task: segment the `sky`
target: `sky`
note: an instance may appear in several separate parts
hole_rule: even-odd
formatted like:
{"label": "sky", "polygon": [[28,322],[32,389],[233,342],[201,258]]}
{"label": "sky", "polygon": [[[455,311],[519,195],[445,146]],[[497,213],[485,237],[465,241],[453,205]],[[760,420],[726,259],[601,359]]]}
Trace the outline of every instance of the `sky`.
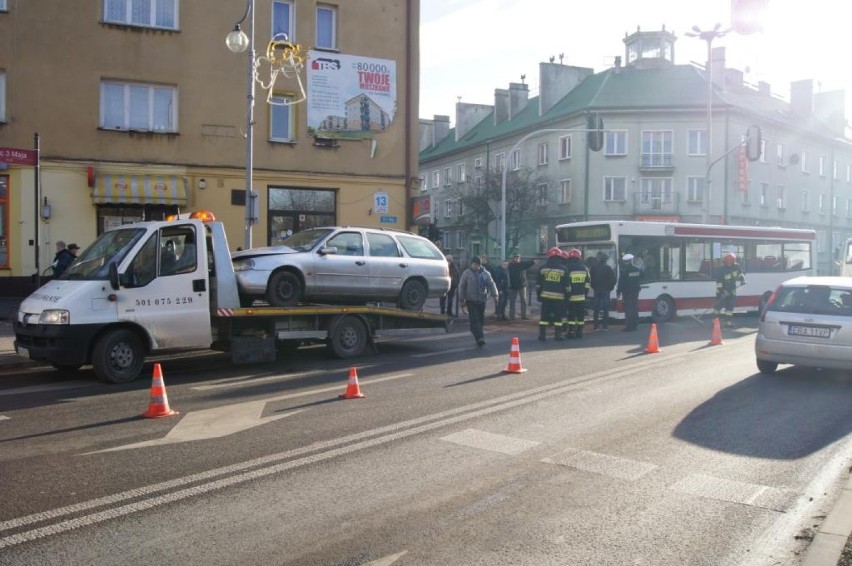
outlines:
{"label": "sky", "polygon": [[[434,115],[449,115],[454,126],[456,102],[494,105],[494,88],[508,88],[510,82],[520,82],[524,74],[532,97],[538,95],[538,65],[552,57],[569,65],[593,68],[597,73],[613,66],[615,55],[625,60],[624,36],[640,29],[650,31],[665,29],[675,34],[675,64],[706,63],[707,42],[684,35],[694,26],[707,30],[721,22],[723,30],[729,28],[731,0],[458,0],[421,0],[421,65],[420,118],[432,119]],[[852,66],[845,59],[851,51],[843,46],[850,26],[841,2],[834,0],[769,0],[761,32],[745,36],[732,32],[712,43],[726,48],[726,67],[742,70],[748,83],[769,82],[773,93],[789,101],[790,81],[813,79],[815,92],[846,90],[846,116],[852,115]]]}

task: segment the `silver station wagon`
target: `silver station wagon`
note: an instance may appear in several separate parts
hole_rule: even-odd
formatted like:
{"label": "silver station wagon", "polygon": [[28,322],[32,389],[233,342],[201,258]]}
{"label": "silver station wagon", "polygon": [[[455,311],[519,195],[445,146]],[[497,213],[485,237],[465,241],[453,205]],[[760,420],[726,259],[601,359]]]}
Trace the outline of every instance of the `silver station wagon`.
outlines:
{"label": "silver station wagon", "polygon": [[249,306],[257,299],[266,301],[273,306],[292,306],[301,302],[360,304],[371,302],[393,301],[402,309],[421,310],[427,298],[441,297],[448,291],[450,283],[447,261],[439,249],[426,238],[402,231],[352,227],[322,227],[299,232],[283,240],[281,245],[247,250],[235,253],[233,259],[242,305]]}
{"label": "silver station wagon", "polygon": [[763,373],[774,373],[779,364],[792,364],[805,366],[838,369],[852,369],[852,277],[800,277],[783,282],[775,291],[761,314],[755,345],[757,368]]}

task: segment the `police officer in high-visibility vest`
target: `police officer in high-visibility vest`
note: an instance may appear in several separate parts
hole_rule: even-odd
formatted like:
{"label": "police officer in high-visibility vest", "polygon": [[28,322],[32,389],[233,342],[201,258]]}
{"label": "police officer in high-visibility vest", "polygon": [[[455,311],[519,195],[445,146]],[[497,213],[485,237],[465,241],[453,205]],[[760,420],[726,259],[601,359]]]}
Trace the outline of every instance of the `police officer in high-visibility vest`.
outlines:
{"label": "police officer in high-visibility vest", "polygon": [[542,305],[539,326],[539,340],[546,341],[547,326],[555,326],[554,340],[563,340],[562,329],[566,297],[570,294],[570,281],[561,259],[561,250],[557,247],[553,247],[547,253],[548,258],[539,274],[537,285],[537,296]]}
{"label": "police officer in high-visibility vest", "polygon": [[723,265],[719,268],[716,281],[717,294],[713,312],[715,317],[719,317],[721,313],[721,308],[725,309],[724,315],[726,327],[733,327],[732,318],[735,305],[737,290],[738,286],[745,284],[745,280],[741,267],[736,261],[736,256],[732,253],[727,253],[723,258]]}
{"label": "police officer in high-visibility vest", "polygon": [[588,293],[590,289],[591,282],[588,270],[582,259],[582,253],[579,249],[575,248],[567,252],[565,266],[568,272],[570,287],[569,295],[567,299],[566,326],[566,338],[582,338],[585,319],[585,307]]}

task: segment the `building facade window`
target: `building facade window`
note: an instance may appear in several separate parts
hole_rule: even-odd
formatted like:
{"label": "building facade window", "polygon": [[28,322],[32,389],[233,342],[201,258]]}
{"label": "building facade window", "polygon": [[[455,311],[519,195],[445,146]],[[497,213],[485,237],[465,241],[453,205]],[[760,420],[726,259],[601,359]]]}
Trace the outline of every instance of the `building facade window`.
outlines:
{"label": "building facade window", "polygon": [[838,216],[839,210],[839,200],[837,196],[833,196],[832,199],[832,215],[834,216]]}
{"label": "building facade window", "polygon": [[807,152],[803,151],[802,151],[800,155],[800,160],[801,170],[802,172],[807,174],[809,173],[808,164],[808,156]]}
{"label": "building facade window", "polygon": [[511,171],[516,171],[520,169],[520,149],[518,148],[513,151],[510,156],[510,160],[509,167]]}
{"label": "building facade window", "polygon": [[177,132],[177,103],[176,88],[163,85],[148,85],[140,83],[126,83],[111,81],[102,81],[100,89],[100,125],[102,129],[148,131],[166,133]]}
{"label": "building facade window", "polygon": [[443,172],[444,178],[444,185],[449,187],[452,183],[452,168],[450,167],[445,167]]}
{"label": "building facade window", "polygon": [[179,0],[149,0],[145,1],[135,0],[104,0],[104,22],[136,26],[178,30]]}
{"label": "building facade window", "polygon": [[777,163],[781,168],[786,166],[785,158],[784,145],[779,143],[776,147],[776,151]]}
{"label": "building facade window", "polygon": [[271,32],[272,36],[280,34],[285,34],[291,42],[296,42],[296,35],[294,13],[293,0],[274,0],[272,6],[272,28]]}
{"label": "building facade window", "polygon": [[477,169],[481,169],[482,167],[482,163],[483,159],[480,157],[478,157],[474,159],[474,168]]}
{"label": "building facade window", "polygon": [[752,183],[751,179],[748,179],[744,190],[740,190],[741,200],[741,204],[744,206],[751,206],[751,200],[750,196],[752,191]]}
{"label": "building facade window", "polygon": [[825,175],[825,160],[824,156],[820,156],[818,159],[818,172],[820,176],[824,177]]}
{"label": "building facade window", "polygon": [[571,179],[564,179],[559,181],[559,200],[560,204],[567,204],[571,202],[572,198],[572,183]]}
{"label": "building facade window", "polygon": [[505,159],[505,153],[500,153],[495,155],[495,167],[497,173],[502,173],[504,165]]}
{"label": "building facade window", "polygon": [[626,200],[626,177],[603,177],[604,191],[603,200],[606,202],[622,202]]}
{"label": "building facade window", "polygon": [[10,263],[9,250],[9,175],[0,175],[0,268],[8,268]]}
{"label": "building facade window", "polygon": [[687,154],[693,156],[706,155],[707,147],[706,138],[707,140],[706,130],[689,130],[688,135]]}
{"label": "building facade window", "polygon": [[559,137],[559,160],[570,159],[572,156],[572,137],[573,136],[569,135]]}
{"label": "building facade window", "polygon": [[549,191],[547,183],[539,183],[536,188],[537,189],[538,203],[539,206],[546,206],[549,200],[548,197],[548,193]]}
{"label": "building facade window", "polygon": [[543,142],[538,144],[538,165],[548,165],[548,142]]}
{"label": "building facade window", "polygon": [[329,5],[318,4],[316,10],[316,47],[322,49],[337,50],[337,8]]}
{"label": "building facade window", "polygon": [[452,217],[453,213],[453,208],[454,201],[449,199],[448,199],[446,200],[445,201],[445,215],[444,213],[445,218],[449,218]]}
{"label": "building facade window", "polygon": [[605,132],[604,154],[608,156],[618,156],[627,155],[627,130],[619,130],[617,131],[609,131]]}
{"label": "building facade window", "polygon": [[466,180],[466,167],[465,163],[458,163],[457,166],[457,176],[456,183],[464,183]]}
{"label": "building facade window", "polygon": [[7,4],[7,0],[0,0],[0,11],[7,11],[8,9]]}
{"label": "building facade window", "polygon": [[474,176],[474,185],[478,187],[482,186],[482,174],[478,174]]}
{"label": "building facade window", "polygon": [[786,210],[786,193],[784,185],[777,185],[777,208],[780,210]]}
{"label": "building facade window", "polygon": [[701,203],[704,199],[705,178],[702,176],[692,176],[687,178],[687,201],[690,202]]}
{"label": "building facade window", "polygon": [[769,191],[769,183],[760,183],[760,207],[768,207]]}
{"label": "building facade window", "polygon": [[431,186],[434,190],[440,187],[440,170],[436,170],[432,172],[432,181]]}
{"label": "building facade window", "polygon": [[642,167],[670,167],[672,164],[673,136],[673,131],[642,131]]}
{"label": "building facade window", "polygon": [[763,139],[761,139],[760,143],[759,162],[763,163],[767,163],[766,154],[767,140]]}
{"label": "building facade window", "polygon": [[818,198],[819,214],[823,215],[826,214],[826,195],[822,194],[818,194]]}
{"label": "building facade window", "polygon": [[287,103],[293,100],[293,96],[289,95],[276,95],[272,97],[272,104],[269,105],[270,111],[270,141],[281,142],[295,142],[293,112],[294,106]]}
{"label": "building facade window", "polygon": [[673,203],[672,178],[643,178],[640,194],[640,207],[643,210],[658,211],[671,211]]}
{"label": "building facade window", "polygon": [[6,75],[4,70],[0,70],[0,122],[7,122],[6,115]]}
{"label": "building facade window", "polygon": [[268,195],[268,237],[269,245],[277,245],[289,235],[311,228],[325,226],[332,226],[337,223],[336,212],[336,194],[335,190],[319,189],[303,189],[279,187],[270,187]]}
{"label": "building facade window", "polygon": [[810,209],[809,208],[809,191],[805,190],[802,190],[801,199],[801,211],[804,213],[808,213]]}

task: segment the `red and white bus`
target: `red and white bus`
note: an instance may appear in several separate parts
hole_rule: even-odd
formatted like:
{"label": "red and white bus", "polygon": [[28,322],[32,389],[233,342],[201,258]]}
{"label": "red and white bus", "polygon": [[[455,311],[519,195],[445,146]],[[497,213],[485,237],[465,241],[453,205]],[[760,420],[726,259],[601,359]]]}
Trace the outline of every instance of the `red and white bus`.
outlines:
{"label": "red and white bus", "polygon": [[[640,316],[650,316],[659,323],[671,320],[677,315],[697,315],[706,313],[712,309],[716,300],[715,272],[721,266],[723,254],[734,253],[744,272],[746,283],[738,292],[734,312],[758,311],[764,305],[778,284],[788,279],[802,275],[815,275],[814,251],[816,235],[812,230],[631,221],[603,221],[565,224],[556,227],[557,246],[564,249],[580,248],[585,258],[595,257],[601,251],[608,256],[608,262],[615,268],[622,262],[617,260],[627,253],[633,254],[637,265],[643,272],[639,304]],[[610,316],[625,318],[620,303]]]}

